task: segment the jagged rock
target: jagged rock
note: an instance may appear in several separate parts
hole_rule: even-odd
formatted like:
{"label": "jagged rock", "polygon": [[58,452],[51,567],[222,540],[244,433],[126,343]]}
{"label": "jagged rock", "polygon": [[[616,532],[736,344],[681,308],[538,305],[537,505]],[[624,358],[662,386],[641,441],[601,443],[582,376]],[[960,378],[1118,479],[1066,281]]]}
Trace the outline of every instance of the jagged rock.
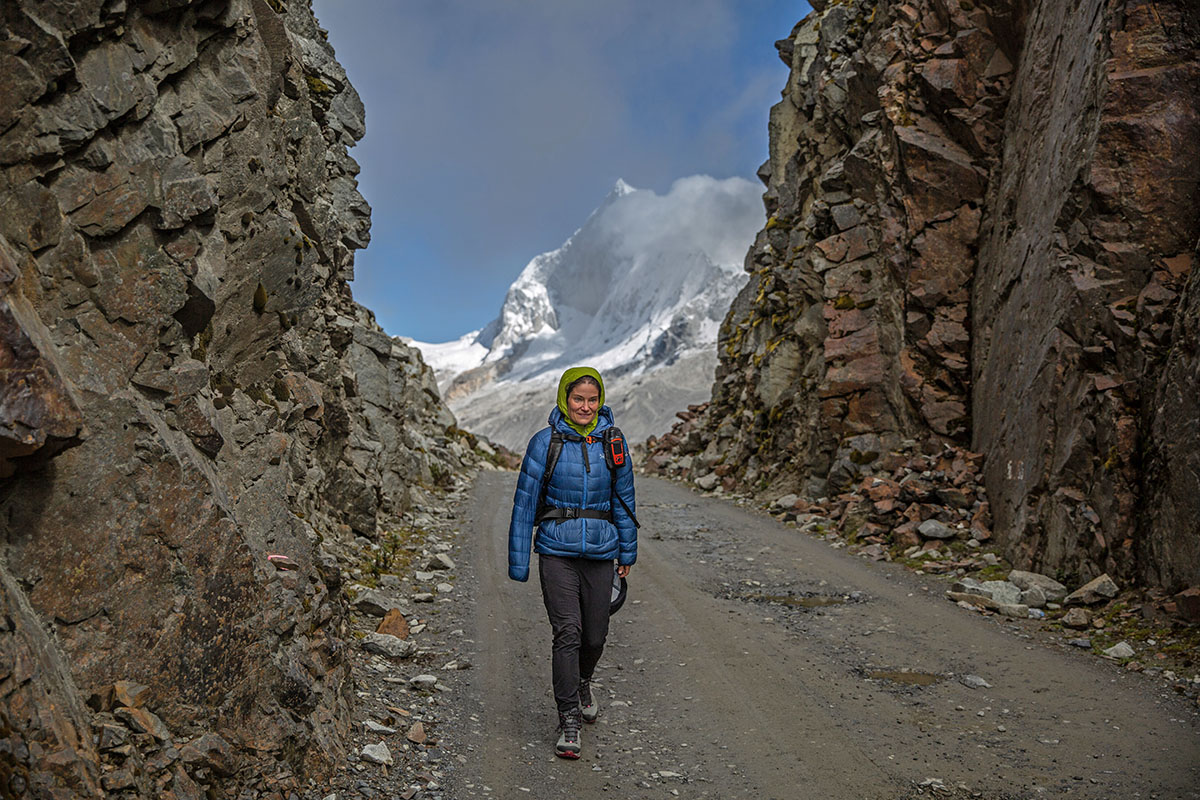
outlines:
{"label": "jagged rock", "polygon": [[1130,658],[1135,654],[1134,650],[1127,642],[1123,641],[1102,651],[1105,656],[1116,659],[1125,658]]}
{"label": "jagged rock", "polygon": [[114,711],[114,716],[123,721],[135,732],[151,734],[154,738],[164,742],[171,740],[171,734],[169,730],[160,718],[152,712],[141,708],[128,708],[122,707]]}
{"label": "jagged rock", "polygon": [[1034,586],[1020,591],[1019,598],[1019,602],[1033,608],[1044,608],[1048,600],[1043,590],[1040,586]]}
{"label": "jagged rock", "polygon": [[455,563],[446,553],[436,553],[427,564],[427,568],[431,570],[451,570],[455,569]]}
{"label": "jagged rock", "polygon": [[981,584],[982,589],[991,597],[998,602],[1002,604],[1015,605],[1020,603],[1021,591],[1017,586],[1006,581],[986,581]]}
{"label": "jagged rock", "polygon": [[407,639],[409,635],[410,631],[409,625],[400,609],[392,608],[386,612],[376,629],[376,633],[390,635],[400,639]]}
{"label": "jagged rock", "polygon": [[364,592],[355,598],[352,604],[353,608],[360,613],[372,616],[382,617],[394,610],[398,610],[399,602],[395,597],[383,591],[371,589]]}
{"label": "jagged rock", "polygon": [[416,721],[410,728],[406,734],[408,741],[418,744],[424,744],[426,740],[426,733],[423,725],[420,721]]}
{"label": "jagged rock", "polygon": [[794,507],[799,498],[795,493],[789,493],[776,499],[772,505],[776,508],[782,510],[788,510]]}
{"label": "jagged rock", "polygon": [[117,705],[132,708],[142,708],[153,695],[150,687],[131,681],[116,681],[113,685],[112,700]]}
{"label": "jagged rock", "polygon": [[1200,622],[1200,586],[1194,586],[1176,594],[1173,598],[1175,602],[1179,613],[1183,618],[1193,622]]}
{"label": "jagged rock", "polygon": [[[89,734],[89,713],[106,713],[163,741],[186,720],[194,742],[210,733],[229,743],[221,770],[274,775],[277,755],[312,778],[326,778],[345,759],[341,743],[351,723],[345,650],[337,644],[346,618],[340,569],[328,550],[358,534],[368,539],[422,498],[420,487],[475,463],[475,449],[438,397],[432,374],[415,350],[386,335],[350,294],[354,250],[368,241],[369,217],[347,150],[363,132],[361,107],[306,3],[110,3],[102,10],[47,14],[43,3],[15,0],[4,7],[5,30],[16,37],[2,55],[7,84],[0,107],[0,353],[0,481],[0,517],[14,531],[0,573],[0,663],[28,665],[27,680],[0,700],[10,747],[30,752],[28,796],[100,796],[100,756]],[[184,770],[162,767],[153,782],[107,777],[124,797],[203,796]],[[132,676],[154,688],[152,715],[142,698],[97,691],[90,712],[75,687],[105,687],[116,676]],[[110,752],[140,764],[144,733],[119,744],[111,727],[98,731]],[[293,569],[270,565],[267,554],[287,554]]]}
{"label": "jagged rock", "polygon": [[367,634],[362,641],[362,648],[367,651],[392,658],[406,658],[414,654],[417,649],[416,643],[410,640],[402,639],[392,635],[372,632]]}
{"label": "jagged rock", "polygon": [[1093,604],[1114,598],[1119,591],[1117,585],[1108,575],[1104,574],[1094,579],[1065,597],[1063,603],[1067,605]]}
{"label": "jagged rock", "polygon": [[378,743],[364,746],[361,751],[361,757],[368,762],[386,766],[390,766],[394,763],[394,759],[385,743],[379,741]]}
{"label": "jagged rock", "polygon": [[1023,590],[1028,590],[1035,587],[1041,590],[1047,601],[1057,602],[1063,599],[1068,593],[1066,587],[1053,579],[1041,574],[1018,570],[1012,570],[1006,579]]}
{"label": "jagged rock", "polygon": [[1091,615],[1083,608],[1076,607],[1068,610],[1060,620],[1065,627],[1080,630],[1089,628],[1091,623]]}
{"label": "jagged rock", "polygon": [[185,745],[180,750],[180,757],[184,763],[193,766],[206,767],[218,775],[226,776],[233,774],[235,761],[232,747],[224,739],[213,733],[206,733]]}
{"label": "jagged rock", "polygon": [[924,538],[928,539],[947,540],[957,538],[957,531],[941,522],[936,520],[926,520],[919,525],[918,530],[919,534]]}
{"label": "jagged rock", "polygon": [[[723,321],[712,401],[649,448],[647,463],[654,471],[695,481],[708,470],[679,460],[720,443],[730,487],[773,498],[803,486],[812,498],[848,492],[860,477],[847,442],[861,435],[878,436],[883,453],[908,438],[936,447],[948,442],[988,454],[935,489],[938,504],[970,513],[970,536],[981,542],[996,540],[1008,563],[1070,574],[1107,574],[1178,590],[1200,581],[1200,539],[1193,535],[1200,508],[1200,374],[1195,341],[1200,330],[1200,282],[1195,251],[1194,184],[1165,174],[1200,175],[1200,84],[1193,55],[1200,33],[1185,24],[1185,5],[1136,2],[1118,8],[1093,0],[1077,8],[1045,3],[1022,11],[1006,0],[970,10],[930,0],[888,5],[850,26],[854,6],[820,2],[778,47],[791,72],[781,101],[771,110],[769,159],[759,170],[768,220],[745,259],[750,280]],[[1187,31],[1166,51],[1160,42],[1163,29]],[[962,489],[967,480],[985,484],[988,499]]]}

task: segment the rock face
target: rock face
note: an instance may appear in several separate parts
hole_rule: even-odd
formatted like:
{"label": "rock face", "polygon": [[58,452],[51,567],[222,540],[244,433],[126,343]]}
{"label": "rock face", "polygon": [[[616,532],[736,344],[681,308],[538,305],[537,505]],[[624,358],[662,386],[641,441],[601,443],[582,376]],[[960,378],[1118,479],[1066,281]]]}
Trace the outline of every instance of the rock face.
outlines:
{"label": "rock face", "polygon": [[745,259],[751,279],[724,321],[714,395],[684,442],[671,442],[693,481],[718,471],[725,483],[773,496],[797,490],[811,498],[838,495],[849,475],[873,474],[879,454],[959,446],[980,453],[997,536],[1013,564],[1082,580],[1104,572],[1177,588],[1200,580],[1197,476],[1200,472],[1195,259],[1200,227],[1200,14],[1186,2],[1048,3],[850,0],[819,4],[777,47],[792,71],[781,102],[771,110],[771,157],[761,169],[768,221]]}
{"label": "rock face", "polygon": [[[364,110],[305,3],[256,0],[108,3],[6,3],[2,9],[0,122],[0,517],[6,550],[0,569],[0,651],[5,749],[0,770],[36,796],[99,797],[105,788],[140,797],[232,796],[237,787],[326,775],[339,760],[351,700],[344,654],[345,607],[337,564],[320,546],[331,537],[374,536],[377,524],[409,509],[416,486],[436,484],[474,458],[416,351],[385,335],[349,294],[354,250],[368,243],[369,209],[356,189],[357,166],[346,151],[364,132]],[[122,679],[150,687],[146,709],[123,710],[106,689]],[[227,743],[223,758],[172,761],[189,740]],[[101,770],[117,752],[121,769]]]}

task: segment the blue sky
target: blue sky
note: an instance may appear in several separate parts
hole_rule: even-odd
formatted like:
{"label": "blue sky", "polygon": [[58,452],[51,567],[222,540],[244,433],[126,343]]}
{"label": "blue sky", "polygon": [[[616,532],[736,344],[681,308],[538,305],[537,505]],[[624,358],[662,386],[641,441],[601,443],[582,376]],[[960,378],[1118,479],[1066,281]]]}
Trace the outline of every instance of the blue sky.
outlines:
{"label": "blue sky", "polygon": [[617,179],[664,194],[676,179],[695,174],[752,178],[767,154],[767,117],[788,75],[773,46],[810,10],[806,2],[771,0],[314,0],[314,10],[367,109],[367,135],[351,153],[361,165],[360,190],[373,208],[371,245],[357,254],[354,293],[389,333],[439,343],[480,327],[496,316],[508,287],[531,257],[559,246],[603,199]]}

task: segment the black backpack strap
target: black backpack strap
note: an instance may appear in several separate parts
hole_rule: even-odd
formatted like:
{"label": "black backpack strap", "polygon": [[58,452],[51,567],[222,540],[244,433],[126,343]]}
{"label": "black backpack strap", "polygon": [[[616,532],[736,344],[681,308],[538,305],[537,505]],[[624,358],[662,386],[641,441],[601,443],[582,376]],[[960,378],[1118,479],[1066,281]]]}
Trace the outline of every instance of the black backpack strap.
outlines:
{"label": "black backpack strap", "polygon": [[624,436],[618,428],[611,426],[604,431],[603,438],[604,454],[606,463],[610,471],[611,481],[610,495],[617,499],[633,522],[636,528],[640,530],[640,524],[633,512],[618,492],[616,487],[618,470],[629,458]]}
{"label": "black backpack strap", "polygon": [[549,482],[559,459],[564,441],[561,433],[557,429],[552,429],[547,451],[545,466],[539,490],[537,509],[535,522],[539,522],[544,518],[546,509],[546,496]]}

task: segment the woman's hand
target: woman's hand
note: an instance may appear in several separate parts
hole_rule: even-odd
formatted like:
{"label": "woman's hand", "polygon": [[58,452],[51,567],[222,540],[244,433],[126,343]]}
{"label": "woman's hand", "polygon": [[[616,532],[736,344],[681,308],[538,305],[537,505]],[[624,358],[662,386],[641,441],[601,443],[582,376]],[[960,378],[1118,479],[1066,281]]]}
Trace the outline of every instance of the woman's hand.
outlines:
{"label": "woman's hand", "polygon": [[630,565],[620,565],[616,567],[616,572],[619,577],[623,578],[627,577],[630,571],[631,567]]}

